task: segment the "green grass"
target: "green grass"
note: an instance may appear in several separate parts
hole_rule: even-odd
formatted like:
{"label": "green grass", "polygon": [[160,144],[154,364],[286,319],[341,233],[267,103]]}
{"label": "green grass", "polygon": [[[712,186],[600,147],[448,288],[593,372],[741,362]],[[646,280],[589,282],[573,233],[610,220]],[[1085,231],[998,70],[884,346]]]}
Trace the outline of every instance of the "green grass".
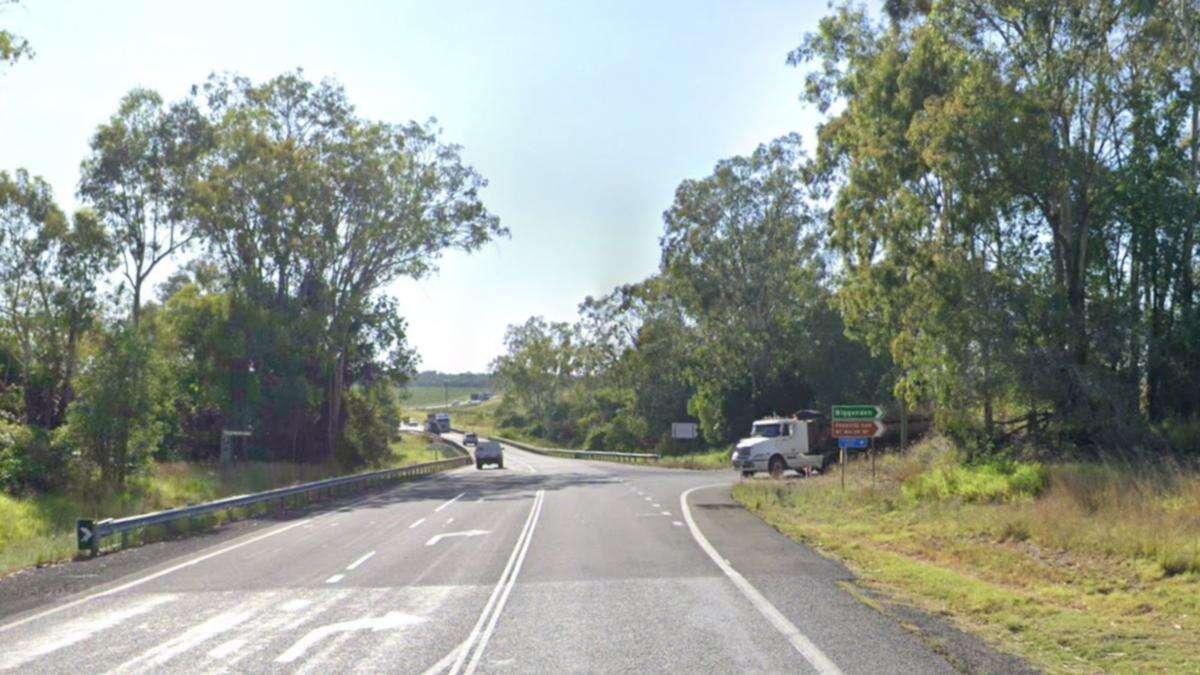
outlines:
{"label": "green grass", "polygon": [[734,486],[734,498],[782,532],[846,561],[866,585],[944,617],[995,646],[1049,672],[1194,672],[1197,666],[1196,635],[1200,633],[1200,475],[1180,470],[1141,470],[1101,465],[1022,466],[982,469],[978,466],[954,468],[944,445],[935,441],[905,455],[881,458],[875,482],[865,461],[847,466],[847,488],[841,491],[838,473],[800,481],[744,481]]}
{"label": "green grass", "polygon": [[495,425],[494,414],[500,403],[500,397],[494,397],[488,401],[475,405],[432,409],[428,412],[446,412],[450,415],[453,428],[465,431],[471,431],[486,437],[505,435],[510,434],[500,432]]}
{"label": "green grass", "polygon": [[[70,559],[76,554],[75,519],[82,517],[120,517],[215,500],[223,497],[249,493],[331,477],[341,473],[336,465],[247,462],[223,472],[217,466],[180,462],[154,464],[149,474],[130,481],[127,489],[119,495],[97,498],[84,493],[17,498],[0,492],[0,576],[19,569]],[[425,437],[402,434],[391,446],[394,454],[382,468],[406,466],[454,456],[443,446],[432,444]]]}
{"label": "green grass", "polygon": [[438,386],[408,386],[401,391],[402,395],[407,394],[407,398],[403,402],[405,406],[409,408],[437,406],[458,401],[469,400],[471,394],[481,392],[480,387],[449,386],[445,388]]}
{"label": "green grass", "polygon": [[656,465],[660,467],[708,470],[732,470],[731,457],[731,450],[726,448],[676,455],[664,455]]}

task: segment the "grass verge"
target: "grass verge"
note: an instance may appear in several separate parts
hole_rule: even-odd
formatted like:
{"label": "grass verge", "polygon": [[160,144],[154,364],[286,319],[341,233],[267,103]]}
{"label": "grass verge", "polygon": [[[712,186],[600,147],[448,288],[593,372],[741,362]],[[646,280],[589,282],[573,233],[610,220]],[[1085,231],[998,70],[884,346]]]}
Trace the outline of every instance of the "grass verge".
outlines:
{"label": "grass verge", "polygon": [[727,448],[675,455],[664,455],[655,465],[660,467],[705,470],[732,470],[731,457],[731,451]]}
{"label": "grass verge", "polygon": [[1200,663],[1197,636],[1200,632],[1200,475],[1179,471],[1136,472],[1130,467],[1078,465],[1044,467],[1042,480],[1030,483],[1029,471],[957,470],[944,445],[934,441],[903,456],[882,458],[874,482],[867,462],[853,461],[847,468],[847,486],[843,493],[837,472],[818,478],[788,481],[746,480],[734,486],[733,498],[785,534],[844,560],[867,586],[947,619],[998,648],[1049,672],[1195,672]]}
{"label": "grass verge", "polygon": [[[334,464],[305,464],[246,462],[226,472],[213,465],[180,462],[154,464],[148,474],[133,480],[122,494],[99,497],[80,491],[76,493],[19,498],[0,493],[0,576],[21,569],[70,559],[76,554],[75,519],[88,516],[121,517],[210,501],[228,496],[250,493],[332,477],[344,473]],[[442,459],[453,455],[423,437],[402,434],[392,445],[393,455],[382,468],[400,467]],[[194,527],[212,527],[224,521],[222,516],[214,515],[197,520]],[[149,533],[146,538],[157,538],[183,532],[161,527],[162,531]],[[179,523],[176,528],[193,527]]]}

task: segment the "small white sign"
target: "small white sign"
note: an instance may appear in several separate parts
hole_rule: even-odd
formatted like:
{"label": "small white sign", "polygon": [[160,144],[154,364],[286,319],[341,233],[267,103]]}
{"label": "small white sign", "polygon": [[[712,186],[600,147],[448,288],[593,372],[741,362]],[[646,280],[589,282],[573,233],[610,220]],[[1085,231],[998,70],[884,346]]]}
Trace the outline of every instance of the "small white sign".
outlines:
{"label": "small white sign", "polygon": [[671,424],[671,438],[676,439],[692,440],[698,437],[698,424],[693,422],[677,422]]}

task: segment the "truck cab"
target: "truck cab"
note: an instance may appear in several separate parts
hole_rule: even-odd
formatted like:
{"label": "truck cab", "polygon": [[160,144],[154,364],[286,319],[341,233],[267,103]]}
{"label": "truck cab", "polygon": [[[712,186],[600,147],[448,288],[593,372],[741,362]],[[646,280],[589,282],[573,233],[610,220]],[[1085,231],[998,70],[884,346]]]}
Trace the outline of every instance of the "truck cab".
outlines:
{"label": "truck cab", "polygon": [[732,467],[747,478],[761,471],[770,473],[772,477],[779,478],[787,468],[800,472],[809,468],[824,469],[833,458],[832,443],[825,417],[820,412],[804,410],[791,417],[772,416],[755,421],[752,425],[750,435],[738,441],[731,456]]}

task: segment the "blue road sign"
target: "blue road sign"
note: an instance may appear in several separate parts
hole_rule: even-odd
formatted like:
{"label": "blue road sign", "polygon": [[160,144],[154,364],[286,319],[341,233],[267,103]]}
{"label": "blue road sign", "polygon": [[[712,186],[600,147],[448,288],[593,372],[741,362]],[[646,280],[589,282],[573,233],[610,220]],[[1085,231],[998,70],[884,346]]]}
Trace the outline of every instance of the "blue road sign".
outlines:
{"label": "blue road sign", "polygon": [[863,449],[868,447],[869,438],[839,438],[838,443],[840,448],[855,449]]}

